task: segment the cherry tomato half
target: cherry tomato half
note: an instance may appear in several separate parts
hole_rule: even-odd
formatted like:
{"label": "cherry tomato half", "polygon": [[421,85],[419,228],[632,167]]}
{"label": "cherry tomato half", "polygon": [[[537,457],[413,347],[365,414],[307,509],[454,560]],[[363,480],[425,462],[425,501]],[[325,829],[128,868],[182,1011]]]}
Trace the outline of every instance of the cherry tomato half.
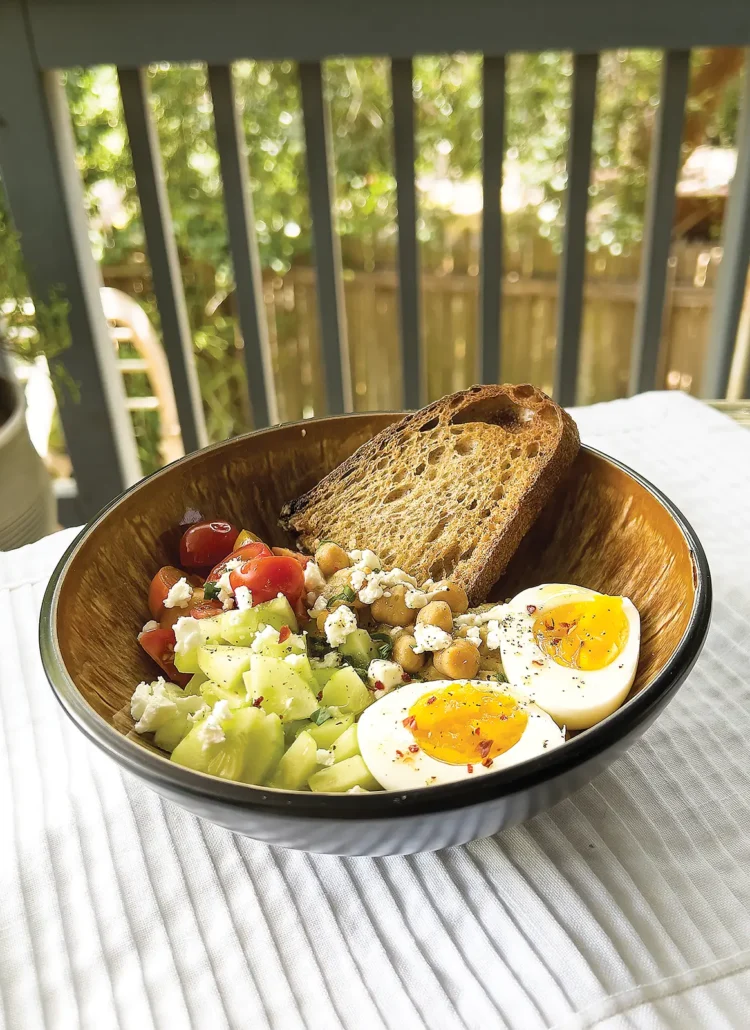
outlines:
{"label": "cherry tomato half", "polygon": [[250,531],[242,529],[234,542],[233,550],[237,550],[246,544],[253,542],[261,542],[261,538]]}
{"label": "cherry tomato half", "polygon": [[216,520],[196,523],[188,528],[183,535],[180,544],[180,561],[184,567],[192,569],[207,569],[213,567],[232,551],[238,530],[228,522]]}
{"label": "cherry tomato half", "polygon": [[290,557],[297,561],[301,566],[304,569],[308,563],[312,560],[310,556],[299,553],[287,548],[277,547],[272,547],[273,555]]}
{"label": "cherry tomato half", "polygon": [[191,678],[189,674],[182,674],[177,671],[174,662],[175,635],[173,630],[160,628],[139,635],[139,642],[145,651],[161,668],[171,681],[183,687],[188,683]]}
{"label": "cherry tomato half", "polygon": [[215,616],[223,611],[223,607],[222,603],[215,599],[213,600],[204,600],[195,605],[191,608],[189,613],[192,618],[199,619],[207,618]]}
{"label": "cherry tomato half", "polygon": [[241,586],[247,586],[252,593],[253,603],[256,604],[273,599],[280,593],[284,594],[293,607],[300,598],[304,590],[304,574],[300,563],[289,557],[265,556],[249,561],[239,568],[230,572],[230,584],[234,590]]}
{"label": "cherry tomato half", "polygon": [[233,551],[222,561],[212,569],[207,578],[207,582],[214,582],[218,581],[226,570],[226,566],[229,561],[235,559],[241,559],[247,562],[253,559],[263,557],[269,557],[273,554],[270,549],[263,543],[258,541],[246,544],[242,547]]}
{"label": "cherry tomato half", "polygon": [[[164,566],[156,574],[151,581],[148,600],[149,609],[153,619],[159,621],[168,609],[164,609],[164,602],[171,588],[182,578],[186,578],[189,584],[195,588],[200,587],[202,580],[196,575],[187,574],[174,566]],[[188,610],[184,609],[181,614],[186,614]]]}

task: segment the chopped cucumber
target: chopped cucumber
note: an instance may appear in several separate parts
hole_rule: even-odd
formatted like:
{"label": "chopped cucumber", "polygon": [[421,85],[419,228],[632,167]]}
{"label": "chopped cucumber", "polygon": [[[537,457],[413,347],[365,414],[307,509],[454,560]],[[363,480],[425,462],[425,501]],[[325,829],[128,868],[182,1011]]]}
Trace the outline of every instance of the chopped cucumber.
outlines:
{"label": "chopped cucumber", "polygon": [[248,698],[254,700],[261,698],[264,711],[277,713],[284,723],[308,718],[319,706],[315,695],[303,678],[282,659],[254,654],[249,672],[245,675],[244,680]]}
{"label": "chopped cucumber", "polygon": [[296,618],[286,597],[272,600],[242,611],[234,610],[223,613],[216,617],[220,630],[221,637],[230,644],[241,646],[249,646],[260,626],[267,625],[279,630],[285,625],[289,627],[292,633],[296,633],[298,626]]}
{"label": "chopped cucumber", "polygon": [[174,661],[178,671],[184,673],[196,673],[200,671],[198,660],[198,652],[201,646],[217,643],[222,639],[217,618],[207,618],[197,621],[201,638],[199,644],[186,653],[182,654],[175,652]]}
{"label": "chopped cucumber", "polygon": [[199,671],[193,675],[191,679],[184,688],[185,695],[198,695],[200,692],[200,688],[203,683],[206,682],[207,678],[203,672]]}
{"label": "chopped cucumber", "polygon": [[207,645],[198,649],[198,661],[200,670],[211,680],[228,690],[235,691],[241,688],[243,675],[249,670],[253,653],[247,648],[236,647],[227,645]]}
{"label": "chopped cucumber", "polygon": [[367,669],[371,660],[378,658],[378,649],[367,630],[359,628],[348,634],[344,642],[338,646],[338,650],[341,654],[351,659],[355,665]]}
{"label": "chopped cucumber", "polygon": [[279,631],[272,627],[266,627],[257,634],[252,644],[253,652],[269,657],[282,658],[293,654],[306,656],[306,645],[304,636],[297,634],[290,634],[283,642],[279,642]]}
{"label": "chopped cucumber", "polygon": [[315,688],[318,692],[323,689],[332,677],[341,667],[330,667],[312,666],[312,673],[315,683]]}
{"label": "chopped cucumber", "polygon": [[286,656],[284,660],[286,664],[302,677],[316,694],[320,689],[315,680],[310,662],[306,655],[297,653]]}
{"label": "chopped cucumber", "polygon": [[310,728],[310,724],[309,720],[295,720],[283,723],[284,734],[285,738],[285,747],[289,747],[301,732]]}
{"label": "chopped cucumber", "polygon": [[360,754],[360,750],[358,745],[357,724],[353,724],[338,737],[332,746],[331,750],[334,756],[334,764],[341,762]]}
{"label": "chopped cucumber", "polygon": [[200,686],[200,692],[205,702],[212,707],[218,700],[225,700],[229,703],[231,707],[238,707],[246,703],[246,697],[244,689],[236,690],[230,690],[211,680],[208,680]]}
{"label": "chopped cucumber", "polygon": [[194,724],[194,720],[190,719],[187,712],[182,712],[175,716],[157,730],[154,735],[154,741],[157,747],[169,752],[174,750],[188,733]]}
{"label": "chopped cucumber", "polygon": [[332,718],[318,725],[311,722],[305,728],[316,742],[318,748],[329,750],[335,741],[354,723],[354,715],[350,713],[339,713],[335,709]]}
{"label": "chopped cucumber", "polygon": [[356,755],[331,766],[323,768],[311,775],[308,781],[311,790],[315,792],[345,792],[357,786],[367,790],[380,790],[380,785],[374,778],[360,755]]}
{"label": "chopped cucumber", "polygon": [[347,666],[339,670],[334,674],[323,689],[322,704],[326,706],[336,706],[343,712],[351,712],[356,715],[363,711],[373,700],[372,696],[356,672],[352,668]]}
{"label": "chopped cucumber", "polygon": [[302,731],[280,760],[275,773],[270,781],[269,785],[278,788],[292,790],[299,790],[306,786],[308,780],[317,768],[316,754],[318,745],[312,736],[307,731]]}
{"label": "chopped cucumber", "polygon": [[220,724],[226,738],[220,742],[204,744],[200,731],[201,723],[197,724],[177,746],[172,753],[172,760],[188,768],[229,779],[255,784],[263,782],[276,766],[283,752],[283,733],[280,721],[277,716],[267,714],[256,708],[246,707],[233,710],[230,716]]}

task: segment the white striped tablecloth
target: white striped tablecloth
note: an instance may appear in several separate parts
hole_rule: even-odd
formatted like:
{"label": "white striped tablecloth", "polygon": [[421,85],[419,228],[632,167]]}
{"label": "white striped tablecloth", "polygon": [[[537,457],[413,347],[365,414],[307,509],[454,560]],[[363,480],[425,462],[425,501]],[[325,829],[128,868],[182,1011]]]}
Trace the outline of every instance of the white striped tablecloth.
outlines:
{"label": "white striped tablecloth", "polygon": [[0,557],[0,1026],[4,1030],[221,1030],[227,1028],[290,1030],[473,1030],[559,1028],[746,1027],[750,1019],[750,435],[727,418],[679,394],[652,394],[575,411],[583,439],[634,466],[664,490],[690,519],[705,545],[714,578],[715,610],[708,643],[698,665],[669,708],[637,745],[592,784],[523,827],[443,853],[375,860],[313,856],[276,850],[199,821],[129,778],[84,740],[63,715],[43,677],[38,653],[36,622],[44,585],[71,532]]}

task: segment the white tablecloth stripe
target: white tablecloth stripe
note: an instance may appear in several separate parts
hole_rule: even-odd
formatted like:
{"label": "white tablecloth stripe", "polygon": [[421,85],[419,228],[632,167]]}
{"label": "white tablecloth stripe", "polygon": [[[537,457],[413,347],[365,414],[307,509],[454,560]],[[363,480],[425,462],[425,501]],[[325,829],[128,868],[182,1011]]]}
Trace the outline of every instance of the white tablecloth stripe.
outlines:
{"label": "white tablecloth stripe", "polygon": [[422,1030],[574,1028],[737,1027],[748,1025],[750,967],[750,433],[681,394],[654,394],[575,412],[584,440],[628,462],[663,488],[683,510],[705,543],[717,597],[708,644],[693,674],[665,713],[635,747],[591,785],[526,825],[462,848],[406,858],[345,860],[274,850],[197,820],[123,775],[70,725],[54,700],[41,670],[36,639],[37,614],[45,583],[71,532],[0,557],[0,1026],[4,1030],[164,1030],[240,1028],[291,1030]]}

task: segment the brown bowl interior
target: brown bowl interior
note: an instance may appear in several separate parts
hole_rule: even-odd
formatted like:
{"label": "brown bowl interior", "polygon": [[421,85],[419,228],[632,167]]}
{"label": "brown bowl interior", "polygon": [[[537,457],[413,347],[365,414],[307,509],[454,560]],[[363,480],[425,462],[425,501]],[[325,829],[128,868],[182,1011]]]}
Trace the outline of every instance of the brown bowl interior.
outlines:
{"label": "brown bowl interior", "polygon": [[[282,426],[249,437],[233,439],[160,471],[114,505],[83,541],[62,580],[55,628],[66,670],[84,698],[99,715],[127,735],[132,729],[127,706],[135,685],[143,678],[153,678],[157,670],[138,645],[135,634],[149,617],[146,600],[149,581],[161,565],[176,563],[174,529],[188,507],[252,530],[272,544],[289,543],[276,521],[282,504],[309,488],[364,441],[400,416],[374,413]],[[641,657],[633,694],[644,688],[669,661],[685,631],[694,602],[695,580],[693,556],[681,529],[661,502],[634,478],[599,455],[582,450],[569,475],[521,545],[504,578],[495,586],[493,597],[504,598],[528,586],[545,582],[575,583],[607,593],[630,596],[643,620]]]}

